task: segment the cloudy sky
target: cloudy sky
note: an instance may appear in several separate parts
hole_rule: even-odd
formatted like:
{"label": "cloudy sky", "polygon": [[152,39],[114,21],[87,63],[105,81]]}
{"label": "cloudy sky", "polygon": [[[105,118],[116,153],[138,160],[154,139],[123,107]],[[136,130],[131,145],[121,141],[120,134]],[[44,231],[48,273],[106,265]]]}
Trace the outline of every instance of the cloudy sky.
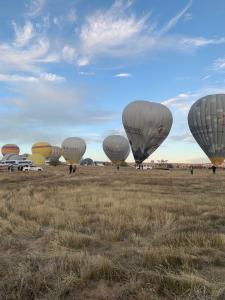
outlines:
{"label": "cloudy sky", "polygon": [[141,99],[164,103],[173,111],[174,123],[169,137],[150,159],[167,159],[171,161],[204,161],[205,155],[192,139],[187,123],[187,113],[192,103],[203,95],[225,92],[225,23],[224,18],[225,0],[174,0],[168,1],[146,0],[66,0],[0,0],[0,145],[7,143],[17,143],[23,152],[30,152],[31,144],[39,140],[46,140],[55,145],[60,145],[63,139],[70,136],[81,136],[88,142],[87,155],[98,160],[106,159],[100,142],[110,133],[124,133],[121,120],[122,109],[131,101]]}

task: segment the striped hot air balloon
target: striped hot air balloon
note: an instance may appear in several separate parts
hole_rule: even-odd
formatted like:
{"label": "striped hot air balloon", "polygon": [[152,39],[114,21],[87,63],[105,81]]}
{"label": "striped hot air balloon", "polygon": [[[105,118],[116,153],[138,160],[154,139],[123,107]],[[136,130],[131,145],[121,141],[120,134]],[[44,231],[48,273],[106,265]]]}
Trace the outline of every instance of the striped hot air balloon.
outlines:
{"label": "striped hot air balloon", "polygon": [[3,156],[7,154],[14,154],[18,155],[20,151],[20,149],[17,145],[13,144],[8,144],[4,145],[1,149],[1,151]]}
{"label": "striped hot air balloon", "polygon": [[46,159],[51,155],[52,151],[52,147],[49,143],[45,142],[38,142],[34,144],[33,143],[32,150],[32,154],[35,155],[33,154],[38,154],[44,157],[44,159]]}
{"label": "striped hot air balloon", "polygon": [[28,156],[28,160],[31,160],[33,164],[38,166],[46,164],[45,163],[45,159],[41,154],[37,153],[35,154],[33,154]]}

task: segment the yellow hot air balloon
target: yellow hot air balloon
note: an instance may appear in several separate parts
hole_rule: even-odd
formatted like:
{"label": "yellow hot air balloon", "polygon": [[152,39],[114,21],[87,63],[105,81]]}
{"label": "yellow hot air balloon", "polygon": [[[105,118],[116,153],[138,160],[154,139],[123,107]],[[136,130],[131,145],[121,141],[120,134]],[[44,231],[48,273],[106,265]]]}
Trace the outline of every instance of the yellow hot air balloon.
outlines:
{"label": "yellow hot air balloon", "polygon": [[45,142],[38,142],[34,144],[33,143],[32,150],[32,154],[35,155],[33,154],[38,154],[45,158],[46,159],[51,155],[52,151],[52,147],[49,143]]}
{"label": "yellow hot air balloon", "polygon": [[43,155],[37,154],[33,154],[28,156],[28,160],[30,160],[34,163],[33,164],[38,166],[39,165],[44,165],[45,161],[45,157],[41,156]]}

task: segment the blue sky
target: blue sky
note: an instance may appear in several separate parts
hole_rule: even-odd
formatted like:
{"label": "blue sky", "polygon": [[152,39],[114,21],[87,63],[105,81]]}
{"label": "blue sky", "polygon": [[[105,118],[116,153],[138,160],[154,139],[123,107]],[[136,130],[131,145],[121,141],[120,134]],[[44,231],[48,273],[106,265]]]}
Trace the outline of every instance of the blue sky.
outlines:
{"label": "blue sky", "polygon": [[187,123],[187,114],[191,104],[203,95],[225,92],[225,47],[224,18],[225,4],[224,0],[173,0],[169,1],[149,0],[118,0],[114,1],[88,0],[7,0],[0,0],[0,115],[1,119],[0,144],[15,143],[19,145],[22,152],[30,152],[31,145],[38,140],[46,140],[55,145],[60,145],[64,138],[71,136],[82,136],[88,143],[86,156],[101,160],[106,158],[101,145],[103,139],[110,133],[124,133],[121,120],[123,108],[130,102],[137,99],[154,101],[166,104],[173,112],[174,122],[169,137],[149,159],[167,159],[172,162],[177,161],[198,162],[207,161],[206,156],[192,138]]}

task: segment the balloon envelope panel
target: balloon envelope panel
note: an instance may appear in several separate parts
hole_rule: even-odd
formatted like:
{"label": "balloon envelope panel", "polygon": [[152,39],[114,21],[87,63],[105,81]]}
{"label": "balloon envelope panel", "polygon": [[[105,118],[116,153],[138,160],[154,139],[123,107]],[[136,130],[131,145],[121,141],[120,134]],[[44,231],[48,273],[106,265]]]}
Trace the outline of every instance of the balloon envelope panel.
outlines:
{"label": "balloon envelope panel", "polygon": [[113,135],[106,137],[104,141],[103,142],[103,149],[108,158],[114,163],[125,161],[128,156],[130,152],[130,148],[128,140],[124,137],[119,135]]}
{"label": "balloon envelope panel", "polygon": [[7,154],[14,154],[18,155],[20,151],[20,149],[17,145],[13,144],[8,144],[4,145],[1,149],[1,151],[3,156]]}
{"label": "balloon envelope panel", "polygon": [[32,154],[39,154],[45,158],[46,159],[50,156],[52,151],[52,147],[49,143],[45,142],[39,142],[35,143],[32,147]]}
{"label": "balloon envelope panel", "polygon": [[79,162],[86,150],[86,145],[85,141],[81,138],[77,137],[71,137],[66,139],[65,139],[62,144],[62,154],[66,161],[72,164],[75,163]]}
{"label": "balloon envelope panel", "polygon": [[216,165],[220,165],[224,161],[225,155],[225,94],[215,94],[206,96],[200,99],[193,104],[189,112],[188,117],[188,122],[190,130],[196,141],[212,162],[212,163]]}
{"label": "balloon envelope panel", "polygon": [[169,109],[165,106],[161,104],[147,101],[136,101],[127,105],[124,110],[122,118],[123,124],[131,146],[134,158],[137,163],[141,163],[153,153],[167,137],[170,131],[172,124],[173,120],[172,115]]}

